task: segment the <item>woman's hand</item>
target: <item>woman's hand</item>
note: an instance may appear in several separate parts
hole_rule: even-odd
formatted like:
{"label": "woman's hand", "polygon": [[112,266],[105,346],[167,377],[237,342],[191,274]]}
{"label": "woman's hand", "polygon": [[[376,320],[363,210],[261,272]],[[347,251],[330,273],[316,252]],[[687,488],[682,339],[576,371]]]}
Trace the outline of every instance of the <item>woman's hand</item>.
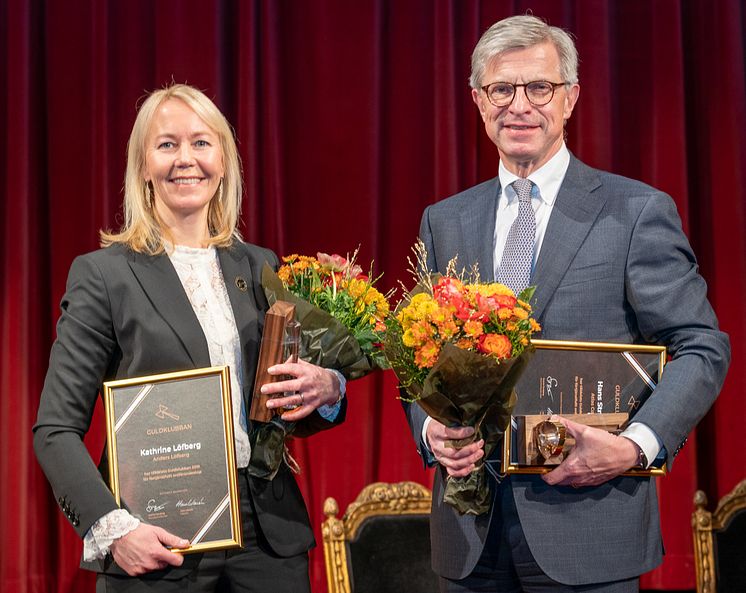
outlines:
{"label": "woman's hand", "polygon": [[339,380],[336,375],[328,370],[300,360],[296,363],[285,363],[272,366],[267,371],[272,375],[287,375],[291,377],[285,380],[266,384],[261,387],[261,393],[268,395],[279,395],[267,401],[267,407],[271,409],[282,408],[288,406],[297,406],[296,408],[285,412],[280,416],[283,420],[295,422],[309,415],[320,406],[333,404],[338,401],[340,394]]}
{"label": "woman's hand", "polygon": [[138,576],[151,571],[164,569],[168,566],[181,566],[184,560],[182,555],[171,551],[165,546],[184,548],[189,545],[189,541],[176,536],[159,527],[141,523],[137,528],[114,541],[109,548],[117,564],[131,576]]}

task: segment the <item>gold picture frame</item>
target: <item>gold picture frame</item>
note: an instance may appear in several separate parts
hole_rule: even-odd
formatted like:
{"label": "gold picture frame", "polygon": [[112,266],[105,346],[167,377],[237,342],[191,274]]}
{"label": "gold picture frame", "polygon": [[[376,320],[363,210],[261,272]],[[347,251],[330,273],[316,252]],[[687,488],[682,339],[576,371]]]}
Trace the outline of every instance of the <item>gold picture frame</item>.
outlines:
{"label": "gold picture frame", "polygon": [[156,525],[190,541],[189,547],[171,550],[182,554],[242,547],[242,536],[237,479],[229,367],[219,366],[105,382],[104,388],[110,487],[119,505],[144,522]]}
{"label": "gold picture frame", "polygon": [[[536,351],[516,387],[518,397],[516,407],[511,418],[510,430],[503,439],[501,470],[503,474],[542,474],[550,471],[557,465],[541,465],[525,464],[517,462],[518,424],[515,417],[542,414],[570,415],[574,421],[582,420],[583,414],[588,417],[602,415],[616,418],[620,412],[628,412],[632,418],[635,411],[653,391],[665,366],[667,354],[665,346],[537,339],[532,341]],[[647,469],[630,469],[623,475],[640,476],[660,476],[666,473],[665,463],[657,460]],[[590,384],[598,388],[596,393],[590,393],[587,401],[583,396],[583,384]],[[612,394],[603,394],[605,384],[613,385]],[[572,398],[564,398],[563,388],[572,391]],[[555,398],[552,389],[557,389],[559,403]],[[595,377],[590,382],[588,376]]]}

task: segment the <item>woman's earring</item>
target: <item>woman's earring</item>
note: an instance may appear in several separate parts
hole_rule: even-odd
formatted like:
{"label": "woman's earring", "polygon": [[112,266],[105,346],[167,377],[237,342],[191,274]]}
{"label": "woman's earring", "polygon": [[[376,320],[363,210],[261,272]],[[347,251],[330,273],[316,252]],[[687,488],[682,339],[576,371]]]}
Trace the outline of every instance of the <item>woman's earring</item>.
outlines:
{"label": "woman's earring", "polygon": [[223,197],[223,192],[224,178],[221,178],[219,185],[218,194],[218,199],[219,203],[222,203]]}
{"label": "woman's earring", "polygon": [[149,181],[145,181],[145,189],[146,203],[149,208],[153,208],[154,195],[154,191],[152,185]]}

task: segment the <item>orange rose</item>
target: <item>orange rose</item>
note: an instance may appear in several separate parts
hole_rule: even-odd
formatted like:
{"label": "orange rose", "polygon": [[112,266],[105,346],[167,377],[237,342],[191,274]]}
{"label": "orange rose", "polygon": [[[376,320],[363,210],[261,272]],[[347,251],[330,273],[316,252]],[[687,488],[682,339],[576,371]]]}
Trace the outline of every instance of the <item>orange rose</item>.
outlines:
{"label": "orange rose", "polygon": [[507,336],[503,335],[489,334],[481,335],[478,341],[477,348],[480,352],[492,355],[499,359],[505,359],[510,358],[512,351],[512,347],[510,341]]}

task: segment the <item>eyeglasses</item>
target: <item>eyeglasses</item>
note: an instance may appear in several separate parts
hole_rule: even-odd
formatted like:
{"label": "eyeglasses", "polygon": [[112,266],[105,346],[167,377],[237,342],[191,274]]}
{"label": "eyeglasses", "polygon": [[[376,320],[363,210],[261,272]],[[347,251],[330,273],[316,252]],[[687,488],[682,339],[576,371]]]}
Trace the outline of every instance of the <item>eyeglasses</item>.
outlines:
{"label": "eyeglasses", "polygon": [[495,82],[481,87],[491,104],[497,107],[504,107],[510,105],[514,99],[517,88],[524,87],[526,96],[529,102],[535,106],[543,106],[549,103],[553,98],[556,88],[568,84],[564,82],[554,83],[546,81],[534,81],[524,84],[514,84],[506,82]]}

